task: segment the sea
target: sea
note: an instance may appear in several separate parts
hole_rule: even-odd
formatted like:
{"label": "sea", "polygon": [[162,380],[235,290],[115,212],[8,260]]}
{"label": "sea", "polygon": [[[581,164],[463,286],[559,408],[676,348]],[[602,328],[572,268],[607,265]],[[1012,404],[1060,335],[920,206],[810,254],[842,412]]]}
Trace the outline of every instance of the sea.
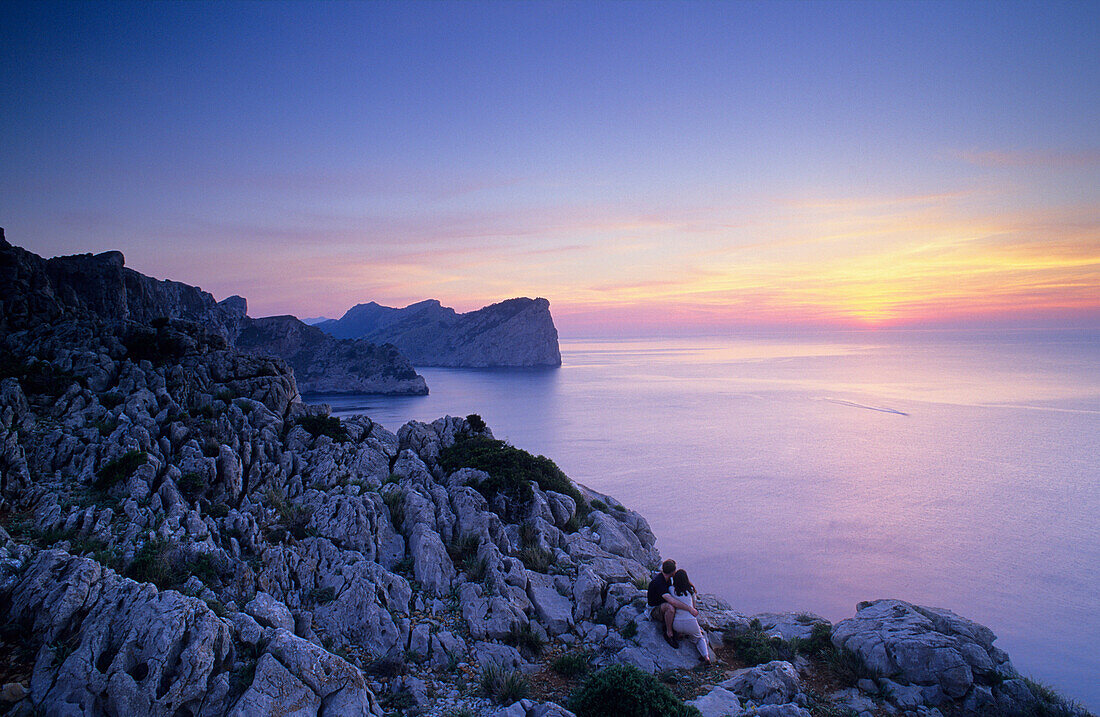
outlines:
{"label": "sea", "polygon": [[648,518],[663,557],[673,557],[703,592],[716,593],[744,614],[772,611],[812,611],[835,622],[853,615],[859,601],[887,598],[946,608],[991,628],[1019,671],[1100,712],[1100,360],[1100,330],[1007,331],[889,331],[695,338],[561,339],[561,368],[487,370],[422,368],[431,393],[424,397],[314,396],[306,400],[329,403],[336,415],[364,413],[393,431],[407,421],[479,413],[499,439],[554,460],[575,481],[619,499]]}

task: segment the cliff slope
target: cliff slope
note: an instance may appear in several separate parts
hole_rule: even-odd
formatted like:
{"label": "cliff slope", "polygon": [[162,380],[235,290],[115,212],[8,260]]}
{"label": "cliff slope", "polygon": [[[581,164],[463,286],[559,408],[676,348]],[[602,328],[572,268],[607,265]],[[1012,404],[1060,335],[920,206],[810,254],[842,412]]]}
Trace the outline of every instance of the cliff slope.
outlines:
{"label": "cliff slope", "polygon": [[250,353],[275,356],[287,360],[298,376],[297,387],[304,391],[403,394],[427,394],[426,384],[397,349],[361,340],[337,340],[291,317],[248,318],[245,299],[235,296],[219,302],[199,288],[175,281],[157,280],[125,267],[122,253],[115,251],[96,255],[86,254],[45,259],[6,242],[0,229],[0,329],[10,332],[65,326],[133,338],[137,343],[156,341],[155,332],[171,320],[194,323],[207,333]]}
{"label": "cliff slope", "polygon": [[401,309],[382,306],[373,302],[352,307],[341,319],[321,323],[317,326],[335,337],[357,337],[380,343],[392,343],[415,365],[461,367],[514,367],[559,366],[561,361],[557,332],[546,299],[514,298],[460,315],[436,300],[423,301]]}

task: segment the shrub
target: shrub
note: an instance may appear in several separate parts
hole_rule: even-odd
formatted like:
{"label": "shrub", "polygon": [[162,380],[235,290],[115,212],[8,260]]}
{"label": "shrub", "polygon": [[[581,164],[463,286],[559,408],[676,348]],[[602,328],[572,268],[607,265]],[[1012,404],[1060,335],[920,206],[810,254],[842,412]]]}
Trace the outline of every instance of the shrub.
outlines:
{"label": "shrub", "polygon": [[407,665],[403,657],[395,652],[391,652],[375,658],[371,660],[364,666],[363,671],[367,674],[382,677],[391,677],[403,674],[407,671]]}
{"label": "shrub", "polygon": [[529,547],[524,549],[517,555],[527,568],[535,572],[544,573],[548,573],[554,564],[554,555],[549,551],[541,548],[533,547]]}
{"label": "shrub", "polygon": [[521,673],[505,669],[498,664],[492,663],[482,669],[479,682],[482,692],[493,701],[502,705],[510,704],[526,697],[529,691],[529,684],[526,677]]}
{"label": "shrub", "polygon": [[202,473],[188,471],[181,476],[178,482],[178,486],[182,495],[190,501],[194,501],[205,493],[208,487],[208,483],[206,478]]}
{"label": "shrub", "polygon": [[72,373],[60,370],[47,361],[33,360],[25,364],[11,354],[5,354],[0,372],[2,376],[12,376],[18,379],[24,393],[28,395],[41,394],[55,397],[60,396],[66,392],[75,379]]}
{"label": "shrub", "polygon": [[531,454],[499,440],[480,435],[462,437],[440,453],[440,465],[449,473],[465,467],[484,471],[490,477],[473,486],[488,499],[500,494],[522,503],[530,501],[533,496],[531,483],[537,484],[541,489],[559,492],[570,496],[576,501],[579,513],[582,505],[586,505],[583,497],[564,473],[548,458]]}
{"label": "shrub", "polygon": [[796,641],[792,639],[791,643],[793,650],[797,653],[812,655],[821,655],[826,651],[833,648],[831,640],[832,629],[829,624],[819,622],[814,624],[809,638]]}
{"label": "shrub", "polygon": [[399,531],[403,523],[404,517],[404,509],[405,493],[401,490],[390,490],[383,495],[383,500],[390,513],[391,521],[395,530]]}
{"label": "shrub", "polygon": [[299,540],[315,533],[307,527],[312,517],[312,509],[295,503],[290,503],[281,491],[271,490],[266,494],[268,499],[278,516],[276,524],[267,536],[277,542],[289,534]]}
{"label": "shrub", "polygon": [[758,620],[754,620],[747,631],[739,632],[728,630],[723,636],[723,641],[737,652],[738,657],[749,666],[753,666],[780,659],[784,656],[780,649],[786,647],[785,643],[779,638],[770,638],[763,630]]}
{"label": "shrub", "polygon": [[591,508],[597,510],[604,511],[606,512],[608,508],[607,504],[600,500],[596,499],[591,501],[590,504]]}
{"label": "shrub", "polygon": [[509,633],[504,639],[506,643],[535,655],[541,654],[545,644],[545,642],[541,635],[533,629],[529,623],[525,625],[519,626],[513,624]]}
{"label": "shrub", "polygon": [[591,658],[591,653],[587,651],[576,651],[563,654],[551,663],[551,668],[558,674],[567,678],[573,678],[585,673],[589,670],[589,662]]}
{"label": "shrub", "polygon": [[471,414],[465,417],[471,430],[476,433],[483,433],[488,427],[480,415],[476,414]]}
{"label": "shrub", "polygon": [[126,576],[138,582],[150,582],[154,584],[160,589],[168,589],[184,581],[187,577],[178,569],[171,553],[172,543],[158,538],[149,539],[139,550],[126,570]]}
{"label": "shrub", "polygon": [[313,589],[309,591],[308,598],[319,605],[327,604],[335,601],[337,596],[334,587],[324,587],[326,588]]}
{"label": "shrub", "polygon": [[337,442],[346,442],[351,439],[339,418],[320,416],[303,416],[297,420],[297,424],[303,428],[315,438],[322,436],[327,436]]}
{"label": "shrub", "polygon": [[636,622],[628,622],[623,628],[621,632],[622,637],[626,639],[631,639],[636,636],[638,629]]}
{"label": "shrub", "polygon": [[92,486],[98,490],[106,491],[121,481],[128,479],[140,466],[147,462],[148,458],[144,452],[134,450],[126,453],[102,466],[97,472],[97,476]]}
{"label": "shrub", "polygon": [[608,667],[590,676],[579,690],[570,698],[569,707],[579,717],[698,717],[700,713],[693,707],[687,706],[653,676],[633,666],[620,664]]}
{"label": "shrub", "polygon": [[821,653],[821,658],[826,666],[841,683],[847,686],[855,686],[861,678],[875,677],[867,668],[858,654],[846,648],[837,648],[831,645]]}

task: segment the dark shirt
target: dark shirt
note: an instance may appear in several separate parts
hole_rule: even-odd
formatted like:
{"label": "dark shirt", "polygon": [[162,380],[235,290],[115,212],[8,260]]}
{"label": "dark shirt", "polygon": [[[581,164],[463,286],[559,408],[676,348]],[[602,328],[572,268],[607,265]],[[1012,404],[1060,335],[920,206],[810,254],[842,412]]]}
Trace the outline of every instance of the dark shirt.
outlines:
{"label": "dark shirt", "polygon": [[648,586],[647,597],[649,606],[656,606],[665,602],[663,597],[668,591],[670,584],[663,574],[658,571],[652,578]]}

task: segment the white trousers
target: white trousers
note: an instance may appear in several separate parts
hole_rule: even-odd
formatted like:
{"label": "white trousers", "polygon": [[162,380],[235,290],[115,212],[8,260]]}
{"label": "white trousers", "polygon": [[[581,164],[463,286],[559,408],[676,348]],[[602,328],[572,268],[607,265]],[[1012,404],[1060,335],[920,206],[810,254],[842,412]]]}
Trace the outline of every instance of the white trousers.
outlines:
{"label": "white trousers", "polygon": [[685,610],[677,609],[675,614],[673,624],[674,631],[678,634],[684,635],[693,641],[701,657],[705,658],[709,657],[709,648],[707,640],[702,631],[696,618]]}

